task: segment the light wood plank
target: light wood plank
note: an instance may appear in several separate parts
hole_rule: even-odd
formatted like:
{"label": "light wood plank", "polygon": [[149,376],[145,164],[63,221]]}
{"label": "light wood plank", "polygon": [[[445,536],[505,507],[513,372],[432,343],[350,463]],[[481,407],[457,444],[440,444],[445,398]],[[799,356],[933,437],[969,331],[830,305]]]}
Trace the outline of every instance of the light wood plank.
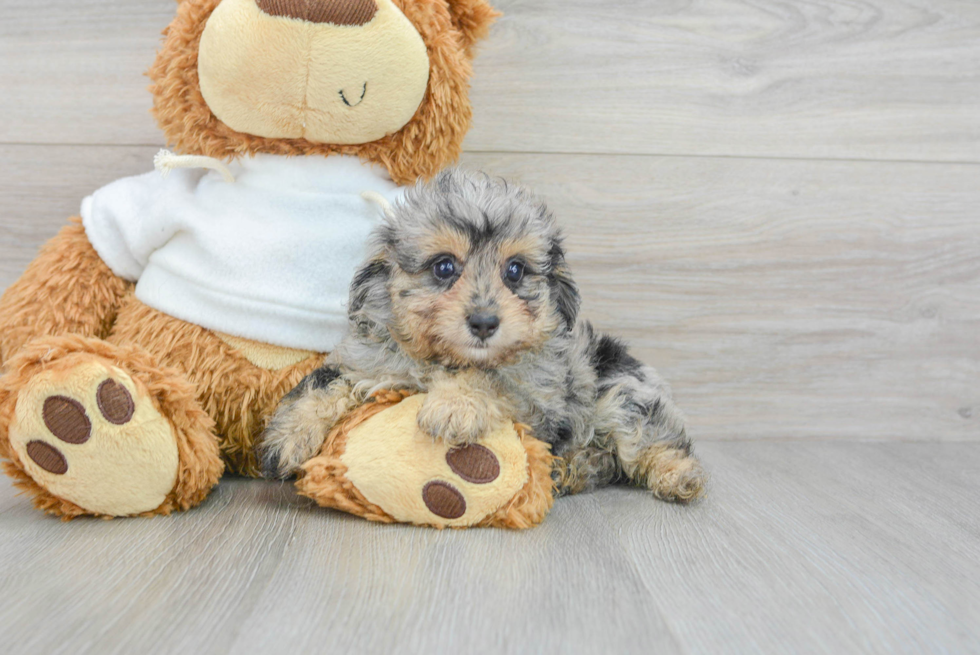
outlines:
{"label": "light wood plank", "polygon": [[277,483],[227,478],[202,508],[177,516],[147,520],[80,520],[67,525],[38,515],[23,502],[0,512],[0,562],[5,593],[0,598],[0,626],[8,654],[47,652],[70,645],[71,652],[212,653],[331,652],[381,653],[402,652],[435,653],[486,652],[585,653],[609,648],[624,653],[683,651],[665,626],[650,596],[598,510],[597,498],[585,496],[564,502],[545,526],[527,533],[482,530],[463,532],[380,525],[314,507]]}
{"label": "light wood plank", "polygon": [[37,254],[37,250],[67,222],[68,217],[79,215],[82,198],[115,179],[152,170],[152,161],[158,147],[61,147],[39,146],[0,146],[0,233],[0,289],[4,289],[18,277]]}
{"label": "light wood plank", "polygon": [[977,499],[980,487],[976,473],[980,448],[975,444],[859,444],[746,442],[738,444],[704,444],[700,450],[714,472],[709,501],[690,510],[648,502],[628,490],[610,490],[599,495],[600,503],[676,634],[691,653],[793,652],[798,653],[902,653],[977,652],[980,648],[980,526]]}
{"label": "light wood plank", "polygon": [[[613,0],[497,0],[505,15],[482,48],[473,87],[476,120],[466,147],[479,151],[680,154],[961,161],[980,161],[980,4],[961,0],[858,1],[819,0],[801,5],[780,0],[716,0],[695,3]],[[160,32],[172,16],[173,4],[156,0],[4,0],[0,39],[0,143],[157,144],[162,139],[147,111],[151,102],[141,73],[151,64]]]}
{"label": "light wood plank", "polygon": [[876,444],[745,442],[701,444],[700,452],[713,476],[708,499],[692,508],[664,505],[638,490],[618,488],[560,500],[543,526],[529,532],[445,531],[379,525],[314,507],[278,483],[228,478],[202,507],[171,517],[111,521],[79,520],[66,524],[40,515],[0,480],[0,628],[7,653],[67,652],[226,653],[333,651],[375,653],[533,652],[537,653],[972,652],[980,648],[980,515],[977,503],[980,444]]}
{"label": "light wood plank", "polygon": [[780,0],[710,0],[701,2],[608,0],[515,0],[498,2],[506,15],[477,62],[474,97],[478,117],[466,147],[479,151],[624,153],[968,161],[980,161],[980,4],[958,0],[819,0],[803,3]]}
{"label": "light wood plank", "polygon": [[149,112],[153,100],[146,88],[149,82],[144,73],[152,63],[161,41],[160,32],[173,18],[176,3],[151,0],[77,0],[3,0],[0,4],[4,21],[0,21],[0,114],[0,143],[78,143],[162,144],[162,138]]}
{"label": "light wood plank", "polygon": [[[0,568],[4,593],[0,605],[0,624],[5,635],[5,653],[88,652],[176,652],[165,645],[193,637],[196,652],[224,652],[261,589],[261,583],[277,565],[294,533],[296,516],[278,497],[282,494],[276,485],[227,479],[196,512],[155,519],[106,521],[85,519],[67,524],[41,515],[23,499],[0,515]],[[4,496],[12,495],[4,480]]]}
{"label": "light wood plank", "polygon": [[[980,206],[980,166],[932,165],[602,156],[468,155],[465,163],[524,181],[548,198],[568,233],[568,253],[585,299],[583,315],[635,344],[639,355],[657,366],[674,385],[681,406],[689,413],[696,439],[791,438],[977,440],[980,436],[980,234],[976,229],[976,207]],[[89,191],[119,175],[148,171],[155,148],[0,146],[0,207],[5,207],[0,244],[0,289],[10,284]]]}
{"label": "light wood plank", "polygon": [[[683,652],[661,619],[658,610],[598,510],[597,498],[583,496],[560,503],[551,515],[555,519],[528,533],[496,531],[421,531],[409,528],[380,528],[354,520],[339,527],[315,516],[300,527],[289,551],[289,564],[278,568],[231,648],[271,652],[312,652],[328,644],[338,652],[364,653],[425,652],[465,653],[469,652],[588,653],[603,652]],[[325,617],[311,626],[309,616]]]}

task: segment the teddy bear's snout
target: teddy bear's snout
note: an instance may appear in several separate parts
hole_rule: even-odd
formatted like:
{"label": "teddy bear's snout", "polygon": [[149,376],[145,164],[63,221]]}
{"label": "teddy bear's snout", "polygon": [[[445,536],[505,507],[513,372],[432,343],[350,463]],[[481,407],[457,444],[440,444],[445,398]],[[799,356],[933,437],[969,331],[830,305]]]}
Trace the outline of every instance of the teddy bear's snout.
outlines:
{"label": "teddy bear's snout", "polygon": [[298,19],[316,23],[327,23],[348,26],[357,26],[366,24],[374,17],[378,9],[375,0],[256,0],[259,7],[264,13],[274,16]]}

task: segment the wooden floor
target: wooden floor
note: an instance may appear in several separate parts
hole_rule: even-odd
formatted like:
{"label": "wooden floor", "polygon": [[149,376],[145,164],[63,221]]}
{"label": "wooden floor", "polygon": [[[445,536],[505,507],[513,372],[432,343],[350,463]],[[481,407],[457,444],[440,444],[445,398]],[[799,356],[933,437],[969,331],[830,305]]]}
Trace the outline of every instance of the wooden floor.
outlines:
{"label": "wooden floor", "polygon": [[636,489],[613,489],[559,500],[547,522],[530,532],[440,531],[378,525],[313,507],[277,483],[226,478],[203,507],[179,516],[138,521],[78,520],[69,524],[43,518],[6,490],[0,492],[0,628],[6,653],[287,653],[497,653],[901,653],[980,652],[980,449],[970,444],[748,442],[703,444],[700,451],[714,473],[710,498],[694,508],[680,508],[655,501]]}
{"label": "wooden floor", "polygon": [[[980,11],[972,0],[498,0],[505,15],[482,48],[473,85],[475,119],[463,163],[526,182],[547,197],[567,231],[570,260],[585,297],[585,313],[602,327],[625,337],[670,380],[713,477],[709,500],[688,509],[656,503],[637,491],[614,489],[560,501],[544,526],[527,533],[447,532],[380,526],[309,507],[286,487],[257,481],[226,479],[202,508],[170,519],[59,522],[42,517],[0,480],[0,624],[2,652],[572,652],[980,652]],[[148,171],[162,139],[150,116],[145,76],[175,3],[161,0],[0,0],[0,291],[10,284],[89,192],[116,178]]]}

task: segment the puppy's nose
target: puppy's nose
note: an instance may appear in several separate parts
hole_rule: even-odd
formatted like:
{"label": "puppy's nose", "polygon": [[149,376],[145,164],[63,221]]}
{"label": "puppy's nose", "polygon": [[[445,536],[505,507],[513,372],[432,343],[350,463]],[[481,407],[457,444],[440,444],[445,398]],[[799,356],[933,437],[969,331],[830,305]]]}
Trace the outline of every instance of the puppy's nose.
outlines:
{"label": "puppy's nose", "polygon": [[327,23],[348,26],[357,26],[366,24],[373,18],[378,9],[375,0],[256,0],[258,6],[264,13],[274,16],[293,18],[316,23]]}
{"label": "puppy's nose", "polygon": [[482,339],[486,339],[493,335],[498,329],[501,321],[497,315],[488,313],[476,312],[468,317],[468,322],[469,328],[472,334]]}

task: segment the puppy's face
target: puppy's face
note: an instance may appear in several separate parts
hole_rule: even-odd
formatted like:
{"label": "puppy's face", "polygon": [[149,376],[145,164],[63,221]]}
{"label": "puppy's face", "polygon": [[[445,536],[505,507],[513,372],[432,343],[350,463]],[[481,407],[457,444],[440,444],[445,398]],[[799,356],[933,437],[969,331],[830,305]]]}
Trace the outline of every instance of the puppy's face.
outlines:
{"label": "puppy's face", "polygon": [[450,366],[491,368],[507,362],[523,351],[539,347],[559,330],[572,327],[579,300],[567,269],[554,220],[545,207],[524,190],[481,176],[452,171],[442,174],[430,185],[415,189],[398,208],[381,235],[389,313],[386,320],[388,332],[411,357]]}
{"label": "puppy's face", "polygon": [[551,303],[547,278],[550,244],[533,234],[494,234],[494,229],[465,231],[445,226],[427,232],[424,237],[405,240],[411,249],[399,247],[396,260],[399,264],[392,276],[390,290],[393,319],[392,334],[411,355],[418,359],[434,359],[449,365],[496,366],[522,350],[540,346],[556,329],[560,320]]}

